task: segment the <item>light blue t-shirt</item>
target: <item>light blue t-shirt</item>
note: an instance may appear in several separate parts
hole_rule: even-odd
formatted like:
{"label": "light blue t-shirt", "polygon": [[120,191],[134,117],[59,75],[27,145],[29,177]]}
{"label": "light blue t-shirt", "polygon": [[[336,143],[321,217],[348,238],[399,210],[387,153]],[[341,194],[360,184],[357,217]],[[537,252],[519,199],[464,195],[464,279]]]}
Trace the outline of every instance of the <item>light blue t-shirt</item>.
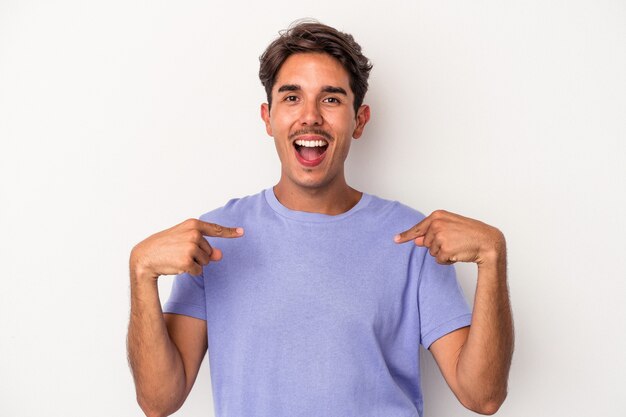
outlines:
{"label": "light blue t-shirt", "polygon": [[223,250],[223,260],[206,265],[200,277],[183,274],[177,277],[164,311],[196,317],[207,321],[210,368],[216,417],[223,417],[411,417],[422,415],[423,403],[420,381],[419,343],[427,348],[438,338],[471,322],[470,310],[457,283],[453,267],[438,265],[426,250],[411,243],[396,244],[392,237],[423,219],[422,214],[402,204],[365,194],[350,211],[335,216],[289,210],[279,202],[270,188],[258,194],[230,201],[223,207],[201,216],[201,220],[245,229],[245,236],[234,239],[209,238],[210,244]]}

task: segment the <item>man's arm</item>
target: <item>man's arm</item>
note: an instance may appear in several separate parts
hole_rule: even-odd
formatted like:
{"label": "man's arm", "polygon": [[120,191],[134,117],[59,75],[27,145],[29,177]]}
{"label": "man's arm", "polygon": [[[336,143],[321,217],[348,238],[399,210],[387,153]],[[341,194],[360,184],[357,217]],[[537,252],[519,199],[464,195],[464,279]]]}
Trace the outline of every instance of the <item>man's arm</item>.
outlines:
{"label": "man's arm", "polygon": [[180,408],[191,390],[207,348],[206,333],[206,322],[192,317],[162,313],[156,281],[143,285],[135,272],[131,272],[131,314],[128,332],[128,355],[135,383],[137,400],[144,413],[149,417],[170,415]]}
{"label": "man's arm", "polygon": [[203,236],[209,236],[233,238],[243,236],[243,229],[228,228],[192,219],[149,237],[134,247],[130,257],[131,302],[131,314],[127,339],[129,362],[134,376],[138,403],[148,417],[170,415],[181,406],[192,388],[207,347],[206,321],[180,315],[162,313],[158,292],[157,280],[159,276],[187,272],[193,275],[201,275],[204,265],[222,259],[221,251],[212,248]]}
{"label": "man's arm", "polygon": [[481,222],[443,211],[436,211],[414,227],[396,236],[396,242],[401,243],[414,240],[417,245],[427,247],[438,263],[473,262],[478,265],[478,279],[472,316],[471,326],[459,329],[435,341],[430,348],[446,381],[461,403],[469,409],[484,414],[494,414],[507,396],[507,384],[513,349],[513,328],[506,274],[506,247],[504,237],[500,231]]}
{"label": "man's arm", "polygon": [[471,327],[449,334],[434,342],[430,348],[447,382],[455,394],[466,407],[484,414],[494,414],[507,396],[507,383],[513,348],[513,327],[506,278],[506,262],[504,253],[491,263],[484,263],[478,266],[478,280],[474,303]]}

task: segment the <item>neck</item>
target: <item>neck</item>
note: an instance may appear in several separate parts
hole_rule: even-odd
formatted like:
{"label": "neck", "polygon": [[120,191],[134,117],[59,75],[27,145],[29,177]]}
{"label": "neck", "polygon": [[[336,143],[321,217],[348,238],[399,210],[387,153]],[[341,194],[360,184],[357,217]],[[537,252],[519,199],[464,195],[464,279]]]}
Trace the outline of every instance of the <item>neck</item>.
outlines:
{"label": "neck", "polygon": [[276,197],[282,205],[292,210],[331,215],[337,215],[348,211],[358,203],[362,196],[362,193],[352,188],[345,183],[329,187],[309,188],[287,184],[287,182],[282,180],[273,188]]}

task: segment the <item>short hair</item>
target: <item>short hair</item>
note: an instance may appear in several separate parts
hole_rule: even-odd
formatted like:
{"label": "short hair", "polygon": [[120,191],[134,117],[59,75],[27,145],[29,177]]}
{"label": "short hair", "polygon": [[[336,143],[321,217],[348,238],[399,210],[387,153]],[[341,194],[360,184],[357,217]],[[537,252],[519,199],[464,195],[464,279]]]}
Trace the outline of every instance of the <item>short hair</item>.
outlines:
{"label": "short hair", "polygon": [[268,103],[271,108],[272,101],[272,92],[279,70],[288,57],[297,53],[326,53],[338,60],[349,74],[350,86],[354,95],[354,109],[356,113],[362,104],[368,88],[368,81],[369,73],[373,66],[367,57],[362,54],[360,46],[351,35],[316,21],[306,20],[293,22],[288,29],[279,32],[280,36],[271,43],[260,57],[260,63],[259,78],[266,91]]}

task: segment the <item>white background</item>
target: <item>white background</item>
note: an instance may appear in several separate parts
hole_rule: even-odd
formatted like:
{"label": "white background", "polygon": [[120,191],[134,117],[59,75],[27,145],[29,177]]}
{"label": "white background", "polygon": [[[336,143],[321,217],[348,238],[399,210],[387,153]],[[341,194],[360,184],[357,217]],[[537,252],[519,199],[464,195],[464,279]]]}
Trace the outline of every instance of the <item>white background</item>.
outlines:
{"label": "white background", "polygon": [[[510,287],[516,328],[516,347],[508,396],[499,416],[619,416],[625,408],[623,379],[626,375],[626,262],[624,236],[626,229],[626,1],[419,1],[366,3],[360,0],[302,2],[112,1],[0,1],[0,267],[0,416],[140,416],[124,351],[129,308],[128,255],[134,244],[151,234],[224,204],[228,199],[257,192],[276,183],[280,170],[272,140],[265,135],[258,109],[265,96],[257,77],[258,57],[268,43],[294,19],[310,16],[354,34],[374,64],[367,100],[374,114],[363,138],[354,144],[348,166],[348,180],[356,188],[408,204],[426,213],[441,207],[497,225],[508,238]],[[470,416],[449,392],[429,354],[423,351],[426,416]],[[178,416],[211,416],[213,411],[207,360],[195,388]],[[472,301],[476,270],[469,264],[457,268],[468,299]],[[162,295],[169,293],[171,276],[161,280]]]}

